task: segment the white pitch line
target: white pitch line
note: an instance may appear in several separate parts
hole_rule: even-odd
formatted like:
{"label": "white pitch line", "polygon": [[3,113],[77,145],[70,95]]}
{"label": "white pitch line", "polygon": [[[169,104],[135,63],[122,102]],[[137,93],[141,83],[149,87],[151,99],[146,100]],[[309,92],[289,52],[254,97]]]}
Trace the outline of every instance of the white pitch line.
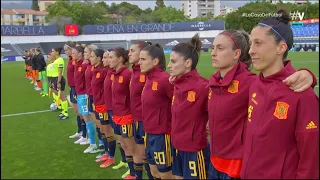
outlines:
{"label": "white pitch line", "polygon": [[[34,114],[46,112],[50,112],[53,110],[43,110],[41,111],[35,111],[31,112],[19,113],[13,114],[1,115],[1,119],[3,117],[7,117],[18,116],[23,115]],[[71,108],[73,107],[69,107],[69,109]]]}

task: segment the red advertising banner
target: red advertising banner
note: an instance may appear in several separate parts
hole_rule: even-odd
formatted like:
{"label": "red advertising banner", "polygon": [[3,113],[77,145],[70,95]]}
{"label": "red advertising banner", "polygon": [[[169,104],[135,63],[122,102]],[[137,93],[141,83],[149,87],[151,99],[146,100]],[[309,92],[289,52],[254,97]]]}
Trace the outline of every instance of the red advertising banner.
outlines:
{"label": "red advertising banner", "polygon": [[78,36],[79,34],[78,29],[78,25],[74,24],[67,24],[69,25],[65,25],[65,35],[68,36]]}
{"label": "red advertising banner", "polygon": [[300,22],[304,24],[318,23],[319,23],[319,18],[316,18],[312,19],[307,19],[300,21],[293,21],[296,22]]}

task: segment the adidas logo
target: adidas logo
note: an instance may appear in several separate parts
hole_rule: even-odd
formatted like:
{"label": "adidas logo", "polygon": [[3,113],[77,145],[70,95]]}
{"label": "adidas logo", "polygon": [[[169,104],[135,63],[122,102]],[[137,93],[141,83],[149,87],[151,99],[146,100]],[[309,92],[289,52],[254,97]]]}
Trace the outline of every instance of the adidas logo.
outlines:
{"label": "adidas logo", "polygon": [[174,40],[170,42],[164,45],[168,46],[174,46],[180,43],[176,40]]}
{"label": "adidas logo", "polygon": [[211,45],[212,44],[209,40],[205,39],[202,41],[201,40],[202,44],[210,44]]}
{"label": "adidas logo", "polygon": [[6,49],[1,47],[1,53],[4,52],[10,52],[11,50],[10,49]]}
{"label": "adidas logo", "polygon": [[311,121],[306,127],[306,129],[316,129],[317,127],[313,121]]}

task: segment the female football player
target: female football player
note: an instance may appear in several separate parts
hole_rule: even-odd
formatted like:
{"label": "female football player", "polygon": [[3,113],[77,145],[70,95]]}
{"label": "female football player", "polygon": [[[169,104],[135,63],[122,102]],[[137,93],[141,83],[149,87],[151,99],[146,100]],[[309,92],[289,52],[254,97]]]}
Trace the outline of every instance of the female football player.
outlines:
{"label": "female football player", "polygon": [[146,134],[145,140],[146,142],[146,157],[150,166],[151,172],[154,178],[169,179],[173,179],[172,172],[171,139],[170,135],[171,131],[171,105],[173,93],[173,87],[168,80],[169,76],[167,72],[165,72],[166,66],[166,62],[164,52],[160,44],[153,45],[144,47],[140,53],[139,65],[142,73],[146,73],[146,82],[141,96],[142,108],[143,123]]}
{"label": "female football player", "polygon": [[[69,138],[76,138],[80,139],[82,137],[86,138],[86,128],[84,120],[82,119],[78,111],[77,102],[76,100],[77,98],[75,87],[74,72],[76,61],[72,59],[72,48],[76,47],[76,43],[74,42],[68,41],[64,46],[64,50],[66,54],[69,58],[67,66],[67,75],[68,85],[70,89],[69,96],[69,102],[71,106],[75,111],[77,115],[77,128],[78,126],[77,132],[73,135],[69,136]],[[81,131],[84,129],[85,129],[85,131]],[[78,143],[77,140],[76,143]]]}
{"label": "female football player", "polygon": [[283,14],[278,18],[266,18],[261,21],[252,29],[250,38],[252,43],[250,47],[249,53],[252,59],[253,68],[260,72],[258,78],[250,87],[249,94],[250,94],[243,161],[243,165],[241,173],[241,178],[245,179],[249,178],[276,179],[319,179],[319,147],[317,143],[319,140],[319,109],[319,100],[311,87],[300,93],[295,93],[287,86],[281,82],[297,71],[292,66],[290,61],[286,61],[288,51],[293,47],[293,34],[289,23],[291,19],[286,12],[281,10],[278,14]]}
{"label": "female football player", "polygon": [[[209,99],[208,106],[209,118],[211,161],[209,168],[209,179],[221,179],[240,178],[240,174],[242,165],[244,145],[245,130],[247,122],[248,108],[248,98],[256,98],[249,94],[249,89],[252,83],[256,80],[257,76],[249,71],[248,69],[251,63],[251,59],[248,53],[250,45],[248,35],[244,32],[240,32],[236,30],[225,30],[215,38],[212,48],[212,66],[218,70],[218,72],[212,75],[209,84]],[[310,76],[308,72],[305,71],[298,74],[305,73]]]}
{"label": "female football player", "polygon": [[[87,68],[88,63],[83,63],[83,57],[84,49],[80,46],[78,46],[72,49],[72,59],[76,61],[75,69],[74,71],[75,87],[77,94],[77,100],[78,110],[79,112],[82,116],[85,122],[86,127],[88,134],[89,143],[90,143],[89,147],[85,150],[84,149],[84,153],[91,153],[92,151],[96,151],[97,148],[95,138],[95,126],[88,109],[88,105],[87,101],[89,97],[86,93],[85,78],[85,72]],[[84,142],[81,144],[87,144],[85,143],[86,139],[82,137],[78,140]]]}
{"label": "female football player", "polygon": [[[94,106],[93,99],[92,88],[91,83],[94,66],[92,66],[90,60],[91,53],[94,49],[95,50],[99,48],[97,46],[92,44],[87,46],[84,44],[82,44],[81,47],[84,47],[84,62],[82,62],[87,64],[87,68],[85,72],[85,81],[86,93],[88,96],[88,109],[90,113],[91,117],[96,125],[96,132],[100,141],[99,142],[99,149],[98,147],[97,152],[100,151],[104,151],[103,143],[100,130],[100,121],[97,121],[96,116],[96,115],[94,112]],[[86,143],[87,142],[83,142],[82,144]],[[93,153],[95,152],[90,152]]]}
{"label": "female football player", "polygon": [[172,127],[171,134],[173,149],[173,163],[172,172],[176,179],[206,179],[210,155],[210,151],[207,137],[206,126],[208,119],[207,102],[208,104],[208,80],[204,79],[197,71],[196,67],[198,63],[200,55],[200,51],[202,44],[197,33],[189,42],[179,44],[173,47],[170,56],[168,67],[170,71],[170,76],[176,77],[173,82],[174,86],[174,92],[172,102]]}
{"label": "female football player", "polygon": [[114,69],[114,78],[112,84],[112,91],[113,121],[115,122],[116,126],[115,130],[115,134],[117,134],[117,138],[121,145],[125,153],[127,162],[130,170],[130,174],[124,179],[131,179],[135,178],[135,174],[133,160],[134,145],[133,130],[132,124],[133,124],[132,116],[130,106],[130,95],[129,86],[131,75],[131,71],[127,68],[128,58],[128,52],[123,48],[114,48],[109,54],[109,66]]}
{"label": "female football player", "polygon": [[[118,128],[112,119],[113,112],[112,101],[112,84],[114,77],[114,69],[109,67],[110,62],[109,53],[113,50],[111,49],[107,51],[106,51],[103,56],[103,65],[107,68],[108,72],[108,73],[104,81],[104,90],[105,108],[106,108],[108,112],[109,120],[110,124],[114,130],[114,133],[117,135],[121,135],[119,130],[116,128]],[[111,168],[113,169],[119,169],[123,167],[127,167],[126,158],[124,151],[121,146],[120,142],[118,140],[118,145],[120,152],[121,157],[121,161],[116,165]],[[130,174],[130,168],[127,172],[122,175],[122,179]],[[111,118],[111,122],[110,120]]]}
{"label": "female football player", "polygon": [[134,137],[136,145],[133,157],[136,176],[137,179],[142,179],[143,165],[144,165],[146,170],[148,174],[149,179],[153,179],[151,174],[149,165],[146,161],[144,141],[145,133],[143,127],[142,116],[141,93],[146,81],[146,77],[144,73],[141,72],[140,65],[138,64],[139,60],[139,56],[142,49],[147,46],[151,45],[151,42],[139,41],[135,44],[132,44],[130,48],[128,56],[129,56],[129,63],[132,64],[132,72],[130,84],[130,102],[132,115],[134,122],[133,126],[134,132]]}
{"label": "female football player", "polygon": [[91,52],[90,60],[91,64],[94,68],[91,82],[92,86],[93,102],[95,105],[95,112],[100,123],[101,134],[104,141],[104,146],[107,153],[96,161],[99,162],[106,161],[100,165],[101,168],[105,168],[110,166],[115,163],[115,154],[116,142],[113,136],[113,131],[111,126],[110,126],[112,118],[110,117],[106,108],[105,109],[104,88],[104,81],[108,74],[108,69],[104,67],[102,60],[104,52],[102,49],[96,49]]}

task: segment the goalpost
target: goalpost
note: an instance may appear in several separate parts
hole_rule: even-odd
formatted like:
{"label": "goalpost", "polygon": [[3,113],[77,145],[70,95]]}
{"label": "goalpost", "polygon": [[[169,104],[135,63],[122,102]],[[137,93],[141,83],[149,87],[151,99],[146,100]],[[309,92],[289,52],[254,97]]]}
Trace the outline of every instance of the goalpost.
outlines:
{"label": "goalpost", "polygon": [[128,49],[129,49],[131,45],[131,41],[116,41],[114,42],[109,42],[93,43],[93,44],[104,50],[113,49],[119,47],[121,47],[127,50]]}

